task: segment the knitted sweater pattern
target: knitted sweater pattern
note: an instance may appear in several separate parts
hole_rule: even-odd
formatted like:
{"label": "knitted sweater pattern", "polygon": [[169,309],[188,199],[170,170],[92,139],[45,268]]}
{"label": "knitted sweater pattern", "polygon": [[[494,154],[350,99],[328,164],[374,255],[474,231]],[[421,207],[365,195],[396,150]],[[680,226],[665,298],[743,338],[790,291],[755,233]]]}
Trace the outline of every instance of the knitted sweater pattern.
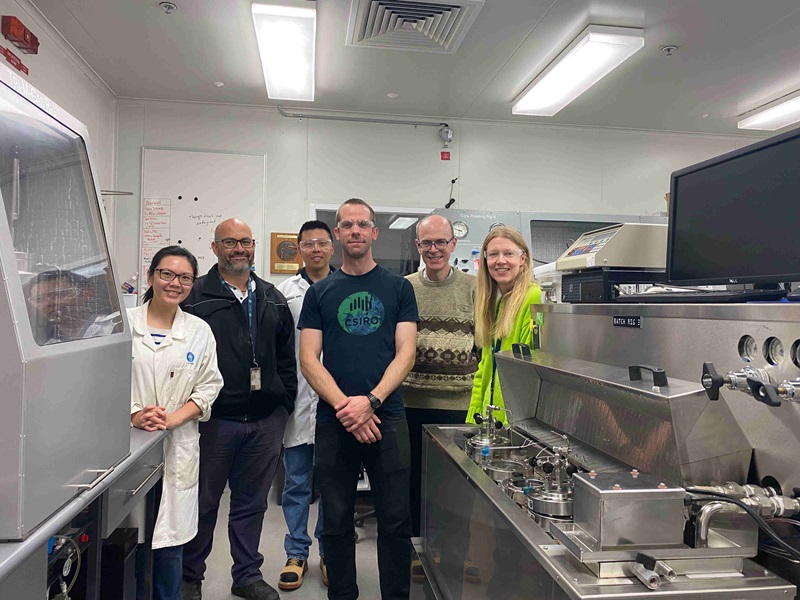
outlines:
{"label": "knitted sweater pattern", "polygon": [[464,410],[468,405],[475,373],[478,367],[477,351],[474,345],[474,300],[476,285],[476,277],[454,269],[453,274],[444,281],[438,282],[427,280],[421,271],[407,276],[415,291],[420,319],[418,326],[416,357],[414,366],[403,384],[404,399],[406,406],[414,408],[457,409]]}

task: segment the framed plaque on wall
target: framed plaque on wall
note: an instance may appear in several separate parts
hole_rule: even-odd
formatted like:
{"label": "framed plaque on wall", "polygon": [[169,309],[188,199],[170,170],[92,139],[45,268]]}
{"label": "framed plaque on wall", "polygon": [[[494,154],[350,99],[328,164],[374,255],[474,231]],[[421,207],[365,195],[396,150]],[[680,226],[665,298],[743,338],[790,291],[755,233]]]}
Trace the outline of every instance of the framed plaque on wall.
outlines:
{"label": "framed plaque on wall", "polygon": [[270,272],[272,273],[289,275],[293,274],[304,265],[299,250],[296,233],[285,233],[271,232],[270,261]]}

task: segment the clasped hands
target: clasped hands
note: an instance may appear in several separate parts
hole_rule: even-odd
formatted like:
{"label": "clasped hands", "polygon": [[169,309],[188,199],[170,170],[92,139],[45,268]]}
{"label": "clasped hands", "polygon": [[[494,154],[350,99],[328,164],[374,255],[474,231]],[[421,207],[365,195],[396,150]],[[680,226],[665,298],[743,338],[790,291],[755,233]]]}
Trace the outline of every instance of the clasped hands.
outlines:
{"label": "clasped hands", "polygon": [[152,431],[172,429],[174,425],[172,418],[173,413],[168,414],[164,408],[156,405],[147,405],[139,412],[132,414],[131,421],[135,427],[148,431]]}
{"label": "clasped hands", "polygon": [[347,431],[353,434],[359,442],[369,444],[380,440],[382,436],[378,426],[381,422],[374,412],[366,395],[350,396],[337,407],[336,416]]}

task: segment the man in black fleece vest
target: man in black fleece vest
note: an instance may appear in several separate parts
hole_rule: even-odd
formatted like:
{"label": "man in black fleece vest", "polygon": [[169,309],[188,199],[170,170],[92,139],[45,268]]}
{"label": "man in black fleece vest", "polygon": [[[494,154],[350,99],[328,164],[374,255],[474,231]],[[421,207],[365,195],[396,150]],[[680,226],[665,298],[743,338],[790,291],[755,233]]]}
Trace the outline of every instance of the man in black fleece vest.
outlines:
{"label": "man in black fleece vest", "polygon": [[217,225],[212,249],[218,260],[206,275],[198,279],[185,303],[185,310],[209,323],[216,339],[219,368],[224,378],[224,386],[216,401],[209,421],[200,425],[199,523],[197,536],[184,546],[182,597],[186,600],[200,599],[206,560],[211,550],[220,499],[227,483],[230,488],[229,538],[232,558],[233,595],[251,600],[271,600],[279,598],[278,593],[262,579],[260,568],[264,560],[258,549],[269,489],[281,456],[283,436],[289,414],[293,408],[297,385],[294,343],[294,322],[284,297],[269,283],[259,278],[251,271],[256,246],[249,226],[237,219],[229,219]]}

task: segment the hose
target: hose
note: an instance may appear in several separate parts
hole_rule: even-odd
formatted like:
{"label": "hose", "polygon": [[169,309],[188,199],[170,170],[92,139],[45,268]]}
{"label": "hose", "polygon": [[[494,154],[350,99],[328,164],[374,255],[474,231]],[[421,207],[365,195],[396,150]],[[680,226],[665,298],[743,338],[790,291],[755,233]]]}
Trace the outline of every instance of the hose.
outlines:
{"label": "hose", "polygon": [[[716,492],[701,490],[694,488],[686,488],[686,492],[700,496],[709,496],[723,502],[728,502],[737,506],[742,509],[753,518],[760,529],[769,537],[773,540],[777,547],[764,551],[770,554],[785,557],[790,557],[795,560],[800,560],[800,551],[788,544],[776,534],[766,521],[751,508],[741,501],[725,494]],[[706,500],[702,498],[694,498],[692,500],[702,500]]]}

